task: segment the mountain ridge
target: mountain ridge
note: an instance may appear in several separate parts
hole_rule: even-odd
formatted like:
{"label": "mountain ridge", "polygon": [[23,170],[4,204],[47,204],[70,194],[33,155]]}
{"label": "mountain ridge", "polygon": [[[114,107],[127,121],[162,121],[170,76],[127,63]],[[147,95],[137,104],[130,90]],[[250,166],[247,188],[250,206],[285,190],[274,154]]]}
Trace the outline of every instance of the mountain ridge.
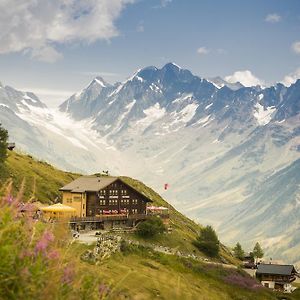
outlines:
{"label": "mountain ridge", "polygon": [[[243,87],[233,90],[226,86],[218,88],[212,83],[172,64],[168,64],[160,69],[152,66],[137,71],[124,82],[106,86],[103,79],[98,79],[102,84],[94,80],[85,88],[65,101],[60,107],[60,111],[51,112],[45,108],[36,110],[30,107],[20,113],[1,106],[1,121],[10,129],[11,135],[21,147],[26,146],[26,151],[70,170],[77,170],[92,173],[100,164],[103,169],[110,169],[112,174],[125,173],[131,176],[140,178],[149,185],[167,196],[176,208],[203,223],[213,224],[219,228],[231,227],[229,220],[236,211],[236,205],[245,201],[255,193],[255,189],[263,184],[267,178],[289,166],[300,157],[299,105],[300,101],[300,80],[289,87],[279,84],[268,88],[254,87]],[[266,229],[260,237],[265,240],[280,238],[270,229]],[[287,197],[283,204],[287,208],[295,199]],[[26,128],[25,139],[19,135],[22,128]],[[166,191],[162,188],[167,181],[171,188]],[[225,240],[231,241],[230,233],[224,233]],[[290,235],[292,240],[298,240],[292,231]],[[238,235],[243,236],[245,230],[234,228],[240,231]],[[293,216],[294,223],[299,221]],[[21,124],[17,129],[15,124]],[[272,251],[272,245],[268,251]]]}

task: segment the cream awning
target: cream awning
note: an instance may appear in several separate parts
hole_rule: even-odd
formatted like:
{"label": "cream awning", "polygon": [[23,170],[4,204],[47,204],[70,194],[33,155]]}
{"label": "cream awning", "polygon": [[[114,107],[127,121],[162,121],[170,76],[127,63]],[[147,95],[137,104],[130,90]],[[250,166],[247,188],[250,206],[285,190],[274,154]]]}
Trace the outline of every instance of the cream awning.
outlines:
{"label": "cream awning", "polygon": [[44,207],[41,207],[40,209],[45,212],[76,212],[76,209],[72,207],[66,205],[60,204],[62,203],[58,203],[56,204]]}

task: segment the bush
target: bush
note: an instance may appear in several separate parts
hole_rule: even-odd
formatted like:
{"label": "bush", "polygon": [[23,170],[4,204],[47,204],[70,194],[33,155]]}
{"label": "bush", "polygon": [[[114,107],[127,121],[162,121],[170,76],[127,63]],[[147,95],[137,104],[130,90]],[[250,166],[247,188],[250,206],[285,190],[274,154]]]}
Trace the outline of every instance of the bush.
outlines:
{"label": "bush", "polygon": [[163,233],[166,229],[160,217],[151,217],[151,218],[138,224],[137,229],[137,234],[141,237],[145,238],[149,238],[153,237],[158,234]]}
{"label": "bush", "polygon": [[212,226],[207,226],[203,228],[202,228],[199,235],[195,241],[194,240],[194,244],[199,250],[203,252],[207,255],[211,257],[215,257],[218,256],[219,252],[220,244],[216,233]]}

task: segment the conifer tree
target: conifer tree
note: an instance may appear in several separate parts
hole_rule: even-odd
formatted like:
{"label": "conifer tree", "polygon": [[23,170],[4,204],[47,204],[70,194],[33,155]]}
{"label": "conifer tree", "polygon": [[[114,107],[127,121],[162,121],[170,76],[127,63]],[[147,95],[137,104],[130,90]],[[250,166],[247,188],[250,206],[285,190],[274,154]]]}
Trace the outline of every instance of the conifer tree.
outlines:
{"label": "conifer tree", "polygon": [[257,242],[254,247],[253,251],[253,255],[256,259],[258,258],[262,258],[264,255],[264,253],[259,243]]}
{"label": "conifer tree", "polygon": [[238,241],[237,243],[233,250],[234,252],[234,256],[239,259],[242,260],[244,259],[245,253],[243,249],[242,248],[241,244]]}
{"label": "conifer tree", "polygon": [[218,256],[219,252],[220,244],[216,233],[212,226],[206,226],[200,230],[200,235],[199,235],[194,243],[197,248],[202,251],[209,256],[214,257]]}

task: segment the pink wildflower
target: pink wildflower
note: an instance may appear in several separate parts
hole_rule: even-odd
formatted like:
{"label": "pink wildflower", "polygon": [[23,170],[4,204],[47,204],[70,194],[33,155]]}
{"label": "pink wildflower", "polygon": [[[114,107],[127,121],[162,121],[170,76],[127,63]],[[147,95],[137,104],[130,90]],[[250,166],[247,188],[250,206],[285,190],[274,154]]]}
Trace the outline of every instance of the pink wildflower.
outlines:
{"label": "pink wildflower", "polygon": [[9,194],[6,198],[6,202],[9,204],[12,204],[14,202],[14,198],[10,195]]}
{"label": "pink wildflower", "polygon": [[30,276],[30,273],[28,267],[24,267],[26,268],[22,269],[20,273],[22,277],[26,277]]}
{"label": "pink wildflower", "polygon": [[68,265],[64,268],[62,279],[61,280],[63,284],[71,284],[74,278],[75,274],[74,268],[72,266]]}
{"label": "pink wildflower", "polygon": [[19,257],[20,259],[24,259],[24,258],[33,256],[33,254],[30,250],[26,249],[20,253]]}
{"label": "pink wildflower", "polygon": [[102,283],[101,283],[98,288],[99,295],[100,299],[101,299],[108,295],[110,289],[109,288],[109,287]]}
{"label": "pink wildflower", "polygon": [[48,258],[52,260],[55,260],[59,258],[59,252],[55,250],[53,250],[48,253]]}
{"label": "pink wildflower", "polygon": [[36,254],[40,252],[45,253],[46,250],[50,242],[54,240],[54,237],[52,233],[47,231],[45,231],[43,235],[39,241],[37,243],[35,249]]}

